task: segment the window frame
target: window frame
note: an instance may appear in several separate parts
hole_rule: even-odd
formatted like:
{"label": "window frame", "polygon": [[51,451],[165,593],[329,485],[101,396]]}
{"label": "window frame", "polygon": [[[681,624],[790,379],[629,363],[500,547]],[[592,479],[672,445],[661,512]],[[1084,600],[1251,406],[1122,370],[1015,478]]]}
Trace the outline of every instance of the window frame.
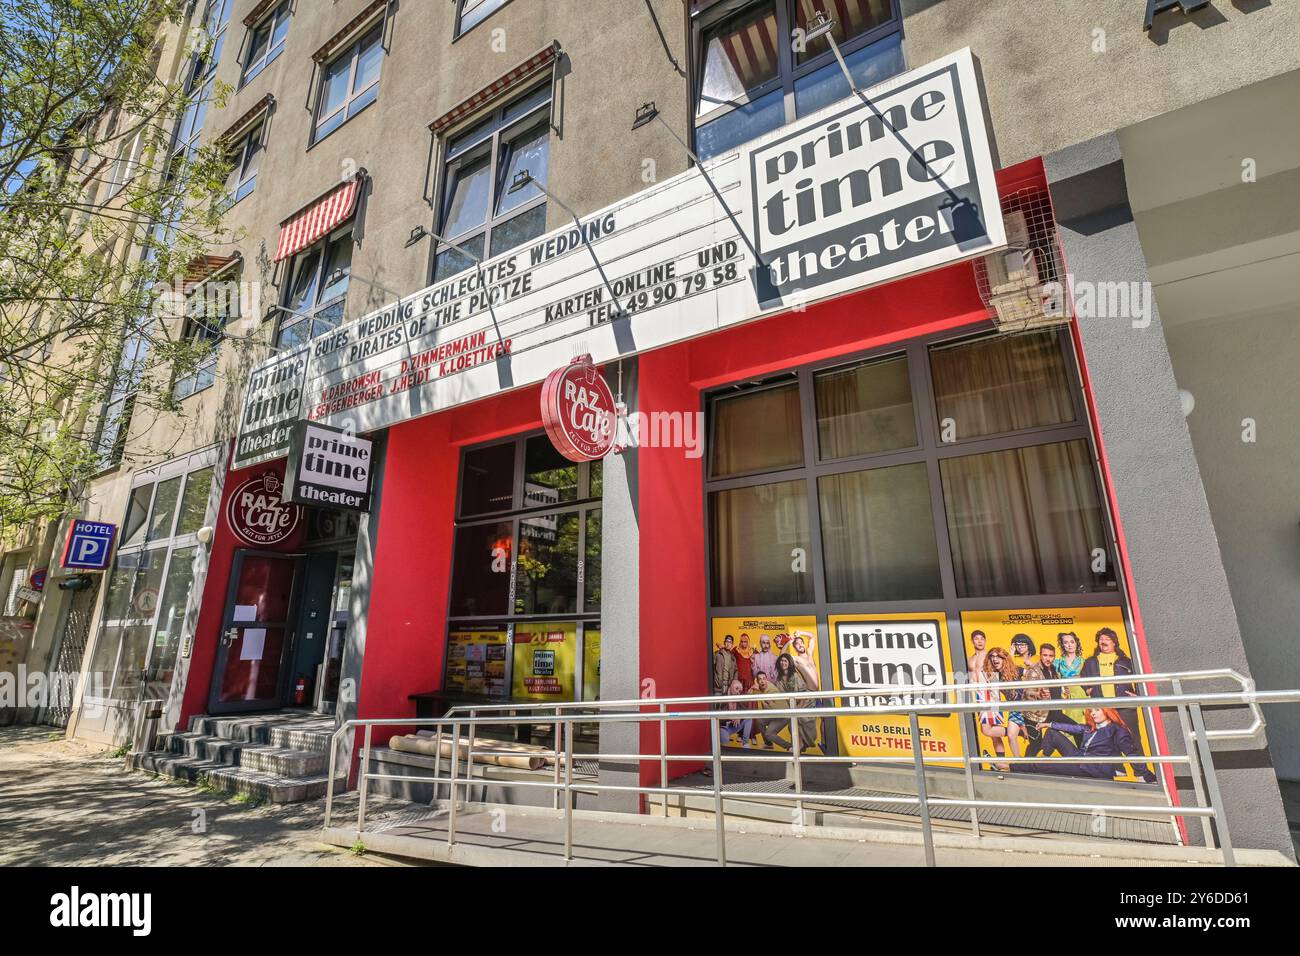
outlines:
{"label": "window frame", "polygon": [[[483,249],[479,259],[491,259],[492,234],[495,230],[538,207],[547,205],[549,197],[539,189],[534,188],[535,195],[501,213],[496,212],[498,204],[510,184],[501,182],[503,154],[503,145],[542,125],[546,129],[548,168],[550,157],[551,116],[553,97],[550,79],[530,85],[485,114],[480,114],[447,135],[441,151],[435,208],[436,230],[447,242],[434,241],[430,262],[430,282],[444,281],[472,267],[472,261],[464,257],[462,268],[441,278],[437,277],[438,258],[443,251],[460,248],[482,236]],[[444,231],[450,214],[454,176],[462,166],[481,159],[486,151],[489,189],[486,215],[483,221],[452,236]],[[517,116],[509,115],[511,109],[544,91],[546,96]]]}
{"label": "window frame", "polygon": [[496,3],[493,7],[479,19],[466,28],[462,26],[464,11],[467,0],[455,0],[456,4],[453,32],[453,42],[484,23],[500,10],[509,4],[512,0],[483,0],[484,3]]}
{"label": "window frame", "polygon": [[199,340],[211,343],[211,354],[203,359],[195,368],[186,374],[173,377],[172,392],[174,400],[182,401],[200,393],[215,384],[215,374],[227,328],[232,320],[239,318],[239,295],[224,296],[223,301],[228,306],[233,305],[233,310],[221,316],[220,326],[211,325],[204,315],[195,316],[191,306],[193,302],[207,301],[206,289],[209,282],[219,280],[229,269],[221,269],[187,294],[184,320],[182,326],[181,335],[184,340]]}
{"label": "window frame", "polygon": [[[342,292],[325,299],[321,297],[326,287],[324,270],[329,249],[334,243],[346,240],[354,243],[355,215],[288,259],[277,315],[277,323],[273,340],[276,350],[297,347],[303,342],[289,345],[282,342],[284,328],[311,321],[313,333],[304,341],[311,341],[324,332],[315,332],[315,323],[325,321],[317,317],[325,310],[340,304],[344,310],[351,277],[351,259],[349,259],[348,284]],[[315,281],[314,304],[309,308],[295,310],[291,313],[285,310],[290,309],[299,262],[316,253],[317,261],[314,267]],[[345,314],[341,314],[338,323],[330,324],[329,329],[335,328],[345,320]]]}
{"label": "window frame", "polygon": [[233,143],[229,154],[236,165],[233,172],[238,172],[235,187],[230,193],[230,199],[227,209],[231,208],[249,195],[255,190],[258,170],[254,169],[250,177],[247,171],[248,162],[254,156],[265,151],[266,145],[265,141],[266,125],[265,119],[259,119],[242,135]]}
{"label": "window frame", "polygon": [[[527,467],[527,445],[530,440],[550,441],[544,430],[532,430],[508,437],[461,447],[459,454],[452,550],[454,555],[457,532],[464,528],[510,523],[512,528],[509,574],[504,613],[476,615],[453,614],[452,607],[457,570],[454,559],[448,571],[443,659],[445,675],[451,648],[450,636],[453,631],[505,627],[507,648],[505,676],[506,697],[491,700],[512,701],[514,644],[515,626],[541,623],[576,624],[575,694],[582,690],[586,629],[601,630],[601,608],[587,610],[587,584],[592,579],[586,568],[588,550],[588,527],[591,514],[600,513],[602,521],[601,534],[603,538],[603,475],[601,494],[593,494],[593,471],[597,462],[572,463],[577,470],[577,491],[574,500],[527,507],[524,496]],[[523,522],[530,519],[576,514],[578,523],[575,611],[555,613],[520,613],[515,610],[520,591],[516,573]],[[505,445],[515,446],[511,506],[496,511],[463,515],[466,459],[470,453]]]}
{"label": "window frame", "polygon": [[[292,23],[293,12],[291,0],[284,0],[248,28],[248,52],[241,69],[240,89],[252,82],[262,72],[283,52],[287,42],[287,30],[278,45],[271,45],[271,41],[282,22]],[[266,51],[255,59],[253,55],[257,34],[266,28],[268,46]]]}
{"label": "window frame", "polygon": [[[358,29],[355,40],[351,41],[348,47],[320,65],[320,78],[316,85],[316,102],[312,111],[313,118],[309,146],[321,142],[371,105],[377,100],[383,73],[382,64],[387,52],[383,44],[385,20],[381,16],[368,26]],[[330,69],[346,58],[349,62],[347,86],[345,95],[339,106],[327,114],[323,114],[326,88]],[[380,67],[374,81],[361,90],[354,90],[357,74],[357,69],[364,52],[368,51],[372,45],[378,47],[380,54]],[[343,117],[335,125],[322,132],[322,128],[328,122],[339,116]],[[372,92],[373,96],[353,110],[353,104]]]}
{"label": "window frame", "polygon": [[[688,115],[691,119],[691,145],[697,150],[697,133],[700,128],[730,113],[747,106],[777,90],[783,90],[784,126],[793,123],[798,117],[795,101],[796,83],[835,61],[834,53],[829,48],[802,64],[796,63],[791,44],[795,4],[800,0],[722,0],[692,18],[689,49]],[[777,24],[778,67],[776,76],[745,92],[736,100],[716,105],[706,113],[697,113],[702,95],[707,50],[705,40],[710,33],[724,22],[744,15],[747,11],[770,2],[774,2]],[[904,31],[900,0],[888,0],[892,12],[889,20],[840,45],[840,52],[846,58],[863,48],[894,35],[904,40]],[[904,47],[904,69],[906,69],[906,56]]]}
{"label": "window frame", "polygon": [[[999,334],[985,323],[898,342],[786,369],[752,386],[758,388],[787,383],[792,373],[799,383],[804,449],[804,464],[719,478],[711,475],[715,421],[713,402],[737,392],[734,382],[701,393],[701,409],[706,417],[706,445],[701,465],[705,548],[706,625],[712,618],[782,614],[812,615],[821,620],[834,615],[940,612],[958,620],[961,611],[1042,607],[1127,606],[1125,577],[1118,556],[1117,533],[1086,408],[1075,350],[1067,328],[1053,330],[1063,358],[1073,421],[945,442],[940,439],[929,357],[931,348],[964,343]],[[958,594],[940,467],[944,460],[1076,440],[1085,441],[1101,506],[1102,529],[1115,589],[1080,592],[963,597]],[[926,464],[942,591],[931,598],[833,602],[828,599],[819,478],[919,462]],[[805,480],[809,535],[808,573],[812,575],[812,602],[730,606],[717,603],[714,578],[713,492],[790,481]],[[915,446],[834,459],[820,459],[814,388],[816,375],[900,355],[907,355],[918,441]]]}

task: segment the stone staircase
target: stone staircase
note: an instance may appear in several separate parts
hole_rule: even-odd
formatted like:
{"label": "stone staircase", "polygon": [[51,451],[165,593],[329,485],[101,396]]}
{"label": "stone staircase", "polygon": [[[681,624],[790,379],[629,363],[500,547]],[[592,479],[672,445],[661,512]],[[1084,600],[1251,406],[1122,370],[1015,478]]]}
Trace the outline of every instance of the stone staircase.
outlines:
{"label": "stone staircase", "polygon": [[267,714],[223,717],[199,716],[191,718],[188,729],[159,736],[156,750],[129,754],[131,768],[192,783],[202,783],[214,789],[276,803],[298,802],[324,796],[328,777],[328,748],[335,726],[333,717],[303,712],[289,711]]}

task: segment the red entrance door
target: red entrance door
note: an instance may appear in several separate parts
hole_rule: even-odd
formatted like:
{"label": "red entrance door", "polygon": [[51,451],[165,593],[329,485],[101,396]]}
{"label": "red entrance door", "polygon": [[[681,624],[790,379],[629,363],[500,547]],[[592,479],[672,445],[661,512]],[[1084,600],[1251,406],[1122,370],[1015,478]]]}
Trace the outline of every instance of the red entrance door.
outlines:
{"label": "red entrance door", "polygon": [[299,556],[252,551],[237,551],[232,570],[232,584],[225,609],[209,705],[209,712],[220,713],[271,709],[283,706],[285,690],[285,661],[293,636],[290,626],[294,604]]}

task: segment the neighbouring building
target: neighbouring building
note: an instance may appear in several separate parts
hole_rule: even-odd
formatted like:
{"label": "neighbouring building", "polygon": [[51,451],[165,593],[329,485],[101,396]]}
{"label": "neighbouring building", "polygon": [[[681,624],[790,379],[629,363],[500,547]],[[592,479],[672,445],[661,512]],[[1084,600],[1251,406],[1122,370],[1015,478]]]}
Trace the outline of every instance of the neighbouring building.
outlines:
{"label": "neighbouring building", "polygon": [[[130,740],[147,711],[168,731],[198,717],[308,709],[345,717],[399,717],[458,701],[579,700],[739,693],[792,665],[808,689],[858,690],[881,682],[872,633],[922,635],[914,655],[884,659],[951,677],[995,645],[1017,667],[1049,645],[1069,676],[1134,674],[1232,667],[1267,687],[1300,687],[1287,624],[1300,615],[1300,511],[1295,490],[1299,295],[1286,278],[1300,260],[1300,12],[1286,4],[1212,2],[1195,10],[1118,0],[1080,4],[954,0],[464,0],[430,4],[209,0],[192,19],[220,40],[207,62],[174,64],[180,82],[229,85],[233,95],[181,123],[174,148],[220,139],[232,153],[230,224],[242,238],[198,263],[185,289],[197,304],[220,299],[222,322],[194,321],[187,332],[217,342],[212,363],[174,382],[183,416],[131,416],[129,395],[108,395],[105,471],[80,502],[80,517],[117,526],[112,568],[78,591],[47,587],[37,631],[83,630],[87,645],[69,733],[110,743]],[[1300,711],[1274,708],[1264,740],[1224,757],[1220,778],[1238,843],[1292,852],[1277,779],[1300,780]],[[909,753],[904,723],[817,728],[815,747],[848,756]],[[931,718],[925,731],[936,746],[997,757],[1017,736],[954,718]],[[4,554],[0,598],[40,560],[59,579],[64,528]],[[607,752],[658,752],[649,730],[604,723],[597,742]],[[1154,754],[1179,739],[1176,723],[1130,712],[1138,744]],[[1175,800],[1187,782],[1133,768],[1121,788]],[[621,448],[599,458],[561,452],[583,434],[598,446],[611,429]],[[175,452],[130,466],[132,445],[143,436]],[[819,24],[824,10],[855,93]],[[727,745],[770,748],[776,742],[741,733]]]}

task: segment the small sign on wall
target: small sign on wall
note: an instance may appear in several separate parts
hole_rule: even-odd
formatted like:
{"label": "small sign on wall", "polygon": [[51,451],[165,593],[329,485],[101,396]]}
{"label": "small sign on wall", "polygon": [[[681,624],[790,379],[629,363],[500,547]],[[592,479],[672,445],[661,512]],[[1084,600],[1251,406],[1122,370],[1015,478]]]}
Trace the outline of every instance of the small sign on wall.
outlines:
{"label": "small sign on wall", "polygon": [[373,464],[373,442],[346,430],[307,421],[297,423],[291,442],[289,462],[286,470],[285,499],[296,503],[366,512],[370,511]]}

